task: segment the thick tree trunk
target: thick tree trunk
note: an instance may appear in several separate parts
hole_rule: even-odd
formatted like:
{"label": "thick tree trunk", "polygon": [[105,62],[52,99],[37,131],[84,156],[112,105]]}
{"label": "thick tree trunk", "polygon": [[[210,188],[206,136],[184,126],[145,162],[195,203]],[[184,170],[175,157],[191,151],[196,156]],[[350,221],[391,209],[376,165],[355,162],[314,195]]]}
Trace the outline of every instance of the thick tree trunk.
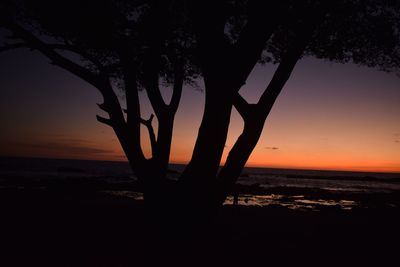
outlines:
{"label": "thick tree trunk", "polygon": [[221,99],[209,98],[207,101],[202,122],[198,133],[198,137],[196,142],[191,160],[188,167],[185,171],[185,174],[193,176],[193,179],[212,179],[217,172],[227,136],[228,129],[232,105],[230,101],[222,98]]}
{"label": "thick tree trunk", "polygon": [[173,130],[174,118],[173,114],[168,113],[159,117],[158,132],[158,136],[156,144],[155,153],[152,159],[158,167],[160,172],[160,176],[162,176],[164,180],[167,173],[170,155],[171,146]]}
{"label": "thick tree trunk", "polygon": [[213,200],[216,194],[215,187],[215,180],[227,137],[228,130],[232,106],[232,98],[230,94],[225,92],[219,87],[211,85],[207,87],[205,108],[202,121],[199,130],[191,161],[185,169],[180,179],[180,196],[184,202],[195,206],[199,209],[214,205]]}

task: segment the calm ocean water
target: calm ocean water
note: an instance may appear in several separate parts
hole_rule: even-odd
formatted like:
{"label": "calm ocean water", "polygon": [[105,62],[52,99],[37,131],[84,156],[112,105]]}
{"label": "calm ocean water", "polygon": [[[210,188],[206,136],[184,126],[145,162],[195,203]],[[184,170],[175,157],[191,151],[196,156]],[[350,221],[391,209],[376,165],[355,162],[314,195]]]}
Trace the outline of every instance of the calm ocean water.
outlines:
{"label": "calm ocean water", "polygon": [[[381,192],[400,191],[400,173],[382,173],[360,172],[305,170],[262,168],[245,168],[238,182],[245,185],[252,185],[257,184],[264,188],[283,187],[312,188],[323,189],[332,191],[371,192]],[[0,178],[22,177],[25,178],[66,178],[83,177],[108,179],[112,181],[131,179],[136,179],[132,172],[128,163],[124,162],[97,161],[79,160],[53,159],[27,158],[20,158],[0,157]],[[169,169],[173,170],[170,175],[170,179],[176,179],[183,170],[185,165],[171,164]]]}
{"label": "calm ocean water", "polygon": [[[392,193],[396,194],[400,193],[400,173],[378,173],[308,170],[260,168],[245,168],[237,183],[263,189],[271,193],[249,194],[240,193],[236,202],[241,205],[270,206],[282,206],[286,208],[318,211],[322,208],[332,207],[344,210],[350,210],[356,207],[369,207],[371,203],[367,204],[363,203],[358,196],[363,195],[370,199],[368,195],[376,193],[381,194]],[[137,179],[133,174],[128,163],[124,162],[74,160],[56,159],[21,158],[0,158],[0,188],[10,186],[10,182],[19,181],[12,186],[23,189],[30,181],[37,182],[63,180],[61,184],[67,182],[82,181],[82,180],[105,184],[104,193],[116,196],[122,196],[140,200],[144,198],[141,193],[123,189]],[[171,164],[169,178],[176,179],[184,169],[185,165]],[[384,202],[384,206],[399,207],[400,203],[393,201],[389,197],[389,202]],[[224,204],[230,205],[234,203],[234,196],[229,196]],[[117,191],[113,185],[121,186]],[[108,191],[107,187],[114,188]],[[326,192],[321,194],[317,192]]]}

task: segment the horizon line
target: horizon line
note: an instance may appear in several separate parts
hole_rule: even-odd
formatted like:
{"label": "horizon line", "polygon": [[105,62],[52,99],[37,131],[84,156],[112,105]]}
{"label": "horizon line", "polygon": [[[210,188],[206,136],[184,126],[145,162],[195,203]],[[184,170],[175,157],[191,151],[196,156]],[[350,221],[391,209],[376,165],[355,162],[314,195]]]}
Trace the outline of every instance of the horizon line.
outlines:
{"label": "horizon line", "polygon": [[[311,171],[325,171],[344,172],[348,172],[371,173],[383,173],[396,174],[400,174],[400,170],[398,171],[381,171],[383,170],[376,171],[372,170],[368,171],[360,169],[352,169],[346,168],[338,169],[328,168],[296,167],[292,167],[282,166],[280,167],[268,165],[258,165],[246,164],[244,168],[253,168],[276,169],[298,170]],[[41,156],[18,156],[0,155],[0,158],[14,158],[37,159],[70,160],[92,161],[105,162],[119,162],[130,163],[126,160],[116,160],[96,159],[74,158],[61,158]],[[168,164],[186,165],[189,163],[187,162],[173,161]],[[219,166],[223,168],[223,164]]]}

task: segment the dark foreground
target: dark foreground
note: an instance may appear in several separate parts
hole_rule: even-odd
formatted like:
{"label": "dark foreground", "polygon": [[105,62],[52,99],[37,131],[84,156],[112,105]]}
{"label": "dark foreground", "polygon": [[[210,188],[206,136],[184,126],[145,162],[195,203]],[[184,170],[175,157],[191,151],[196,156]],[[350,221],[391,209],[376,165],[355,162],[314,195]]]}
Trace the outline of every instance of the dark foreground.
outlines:
{"label": "dark foreground", "polygon": [[177,222],[168,216],[157,217],[145,211],[143,202],[121,196],[114,196],[96,191],[76,190],[13,188],[9,187],[0,189],[1,221],[1,266],[198,266],[387,266],[397,266],[399,261],[400,235],[399,209],[386,206],[348,210],[327,207],[317,212],[294,210],[277,206],[264,207],[238,206],[227,205],[212,219],[191,224],[181,220]]}

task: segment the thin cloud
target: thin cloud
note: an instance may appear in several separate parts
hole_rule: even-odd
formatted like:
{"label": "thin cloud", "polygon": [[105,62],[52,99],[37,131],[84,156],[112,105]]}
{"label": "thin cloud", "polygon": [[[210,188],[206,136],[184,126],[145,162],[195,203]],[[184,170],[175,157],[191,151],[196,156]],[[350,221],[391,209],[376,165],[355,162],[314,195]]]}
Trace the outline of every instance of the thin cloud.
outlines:
{"label": "thin cloud", "polygon": [[265,149],[276,150],[280,149],[277,147],[271,146],[273,147],[265,147]]}
{"label": "thin cloud", "polygon": [[393,141],[396,143],[400,143],[400,133],[394,133],[395,140]]}
{"label": "thin cloud", "polygon": [[84,140],[78,139],[73,139],[69,140],[65,138],[64,140],[60,140],[48,142],[38,142],[34,144],[28,143],[19,143],[16,145],[22,146],[26,148],[36,149],[48,151],[58,151],[67,154],[93,156],[112,154],[116,152],[111,150],[98,148],[89,145],[91,143]]}

